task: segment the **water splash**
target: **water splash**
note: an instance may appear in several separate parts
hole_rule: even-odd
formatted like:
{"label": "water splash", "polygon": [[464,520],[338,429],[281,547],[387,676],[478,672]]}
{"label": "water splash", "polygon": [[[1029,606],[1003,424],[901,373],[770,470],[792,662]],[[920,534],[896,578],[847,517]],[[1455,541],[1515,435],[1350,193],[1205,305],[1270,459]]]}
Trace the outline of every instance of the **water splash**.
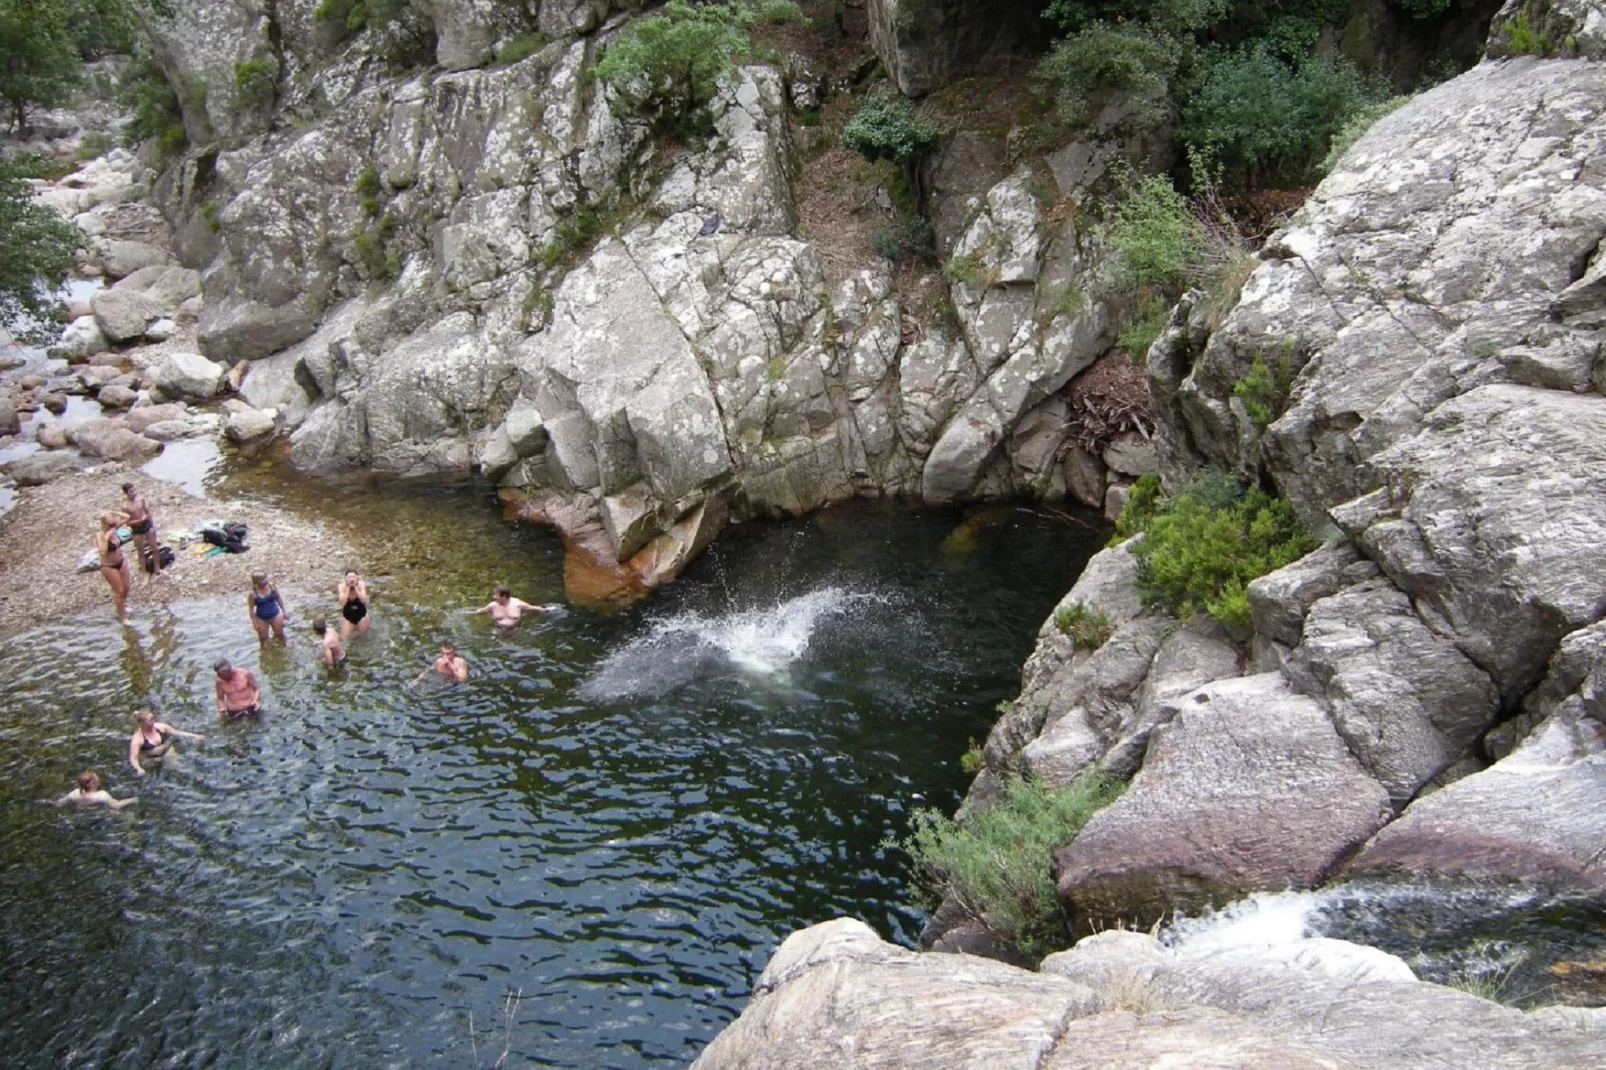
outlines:
{"label": "water splash", "polygon": [[739,609],[716,615],[687,610],[654,622],[648,631],[607,656],[581,688],[582,696],[596,700],[662,695],[717,667],[731,666],[751,677],[783,682],[790,668],[804,656],[825,620],[846,616],[861,605],[886,603],[884,596],[829,585],[772,605]]}

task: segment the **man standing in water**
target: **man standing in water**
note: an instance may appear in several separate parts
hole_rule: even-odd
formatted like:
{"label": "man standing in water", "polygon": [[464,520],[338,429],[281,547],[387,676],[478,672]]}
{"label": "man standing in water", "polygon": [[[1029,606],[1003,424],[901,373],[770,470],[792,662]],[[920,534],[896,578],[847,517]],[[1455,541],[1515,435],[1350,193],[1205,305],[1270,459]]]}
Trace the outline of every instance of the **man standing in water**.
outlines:
{"label": "man standing in water", "polygon": [[253,674],[248,670],[233,667],[227,659],[220,659],[214,666],[216,677],[215,693],[218,716],[223,720],[231,720],[260,714],[260,690]]}
{"label": "man standing in water", "polygon": [[415,685],[422,681],[432,673],[437,673],[448,682],[460,683],[466,681],[469,672],[466,660],[457,654],[455,647],[451,642],[443,642],[440,649],[440,656],[411,683]]}
{"label": "man standing in water", "polygon": [[543,613],[552,612],[555,607],[531,604],[511,596],[509,588],[504,585],[499,585],[493,590],[492,602],[471,612],[475,614],[489,613],[494,623],[498,628],[511,629],[517,625],[524,611]]}
{"label": "man standing in water", "polygon": [[126,516],[137,549],[150,563],[150,569],[146,571],[147,584],[162,573],[159,544],[153,518],[145,499],[137,490],[134,484],[125,482],[121,486],[123,494],[122,511]]}

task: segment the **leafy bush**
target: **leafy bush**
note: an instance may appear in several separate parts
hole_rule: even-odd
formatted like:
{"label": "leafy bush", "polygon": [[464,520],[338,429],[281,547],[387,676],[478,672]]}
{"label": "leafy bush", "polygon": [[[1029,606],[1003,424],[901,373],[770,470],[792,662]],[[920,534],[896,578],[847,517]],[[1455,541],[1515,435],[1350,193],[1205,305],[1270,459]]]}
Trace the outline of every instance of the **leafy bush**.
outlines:
{"label": "leafy bush", "polygon": [[1112,625],[1107,615],[1098,609],[1090,609],[1082,603],[1076,602],[1057,610],[1054,616],[1055,627],[1064,635],[1070,638],[1079,647],[1090,649],[1101,646],[1111,637]]}
{"label": "leafy bush", "polygon": [[1137,287],[1155,286],[1175,290],[1185,285],[1191,267],[1203,252],[1205,236],[1187,201],[1164,175],[1135,176],[1128,168],[1114,175],[1124,190],[1103,231],[1103,236],[1119,254],[1130,282]]}
{"label": "leafy bush", "polygon": [[355,181],[355,189],[359,196],[360,204],[365,215],[377,217],[382,207],[381,197],[383,188],[378,169],[371,163],[367,163],[359,172]]}
{"label": "leafy bush", "polygon": [[1163,497],[1159,475],[1148,474],[1141,477],[1131,486],[1126,503],[1115,525],[1115,532],[1108,545],[1114,546],[1142,532],[1145,526],[1160,510]]}
{"label": "leafy bush", "polygon": [[984,765],[984,745],[972,738],[966,750],[959,759],[959,764],[962,772],[972,776],[981,771]]}
{"label": "leafy bush", "polygon": [[904,99],[876,95],[868,98],[851,120],[844,126],[841,136],[841,144],[873,163],[882,159],[903,165],[916,161],[932,148],[937,136],[937,128],[916,119],[908,102]]}
{"label": "leafy bush", "polygon": [[138,57],[132,74],[125,82],[123,102],[132,115],[124,130],[124,138],[132,145],[149,139],[154,141],[161,156],[166,157],[182,151],[186,142],[186,132],[180,100],[162,70],[148,54]]}
{"label": "leafy bush", "polygon": [[1144,293],[1139,296],[1132,311],[1128,316],[1117,338],[1118,343],[1134,361],[1142,361],[1150,348],[1165,328],[1169,314],[1170,306],[1164,298],[1155,293]]}
{"label": "leafy bush", "polygon": [[1531,27],[1527,9],[1521,9],[1502,28],[1502,42],[1511,54],[1548,55],[1552,48],[1552,44],[1547,36]]}
{"label": "leafy bush", "polygon": [[1243,489],[1223,476],[1197,483],[1145,507],[1151,511],[1141,525],[1144,537],[1133,552],[1138,562],[1138,585],[1145,598],[1185,619],[1202,610],[1231,629],[1242,632],[1251,622],[1246,586],[1252,580],[1302,557],[1317,545],[1303,529],[1291,505],[1285,499],[1275,499],[1256,488]]}
{"label": "leafy bush", "polygon": [[32,109],[65,103],[80,78],[80,57],[71,24],[75,14],[68,5],[57,0],[0,0],[0,100],[5,103],[16,131],[25,137],[30,131],[27,115]]}
{"label": "leafy bush", "polygon": [[1068,933],[1051,870],[1052,852],[1072,841],[1091,815],[1117,799],[1125,786],[1088,773],[1065,787],[1049,788],[1034,778],[1011,778],[1005,783],[1002,798],[992,809],[967,815],[963,825],[932,809],[915,811],[910,835],[899,844],[912,858],[917,878],[937,900],[950,896],[972,917],[984,922],[993,932],[1037,956],[1068,945]]}
{"label": "leafy bush", "polygon": [[56,317],[61,305],[57,292],[76,262],[76,253],[86,245],[85,235],[75,226],[59,218],[52,210],[34,201],[33,190],[26,180],[29,169],[14,162],[10,155],[0,155],[0,251],[0,324],[21,341],[42,343],[51,340],[57,332]]}
{"label": "leafy bush", "polygon": [[676,115],[705,104],[716,90],[719,78],[733,68],[733,58],[749,49],[751,29],[762,21],[806,21],[799,7],[784,0],[731,0],[721,3],[690,4],[683,0],[670,0],[659,14],[631,21],[607,48],[594,73],[615,91],[614,107],[626,112],[657,109]]}
{"label": "leafy bush", "polygon": [[985,278],[982,261],[975,253],[955,254],[944,267],[943,272],[949,279],[973,287],[980,286]]}
{"label": "leafy bush", "polygon": [[1411,95],[1401,95],[1368,104],[1353,114],[1331,137],[1327,154],[1317,165],[1315,169],[1318,174],[1325,175],[1331,172],[1345,153],[1383,117],[1397,110],[1411,99]]}
{"label": "leafy bush", "polygon": [[234,73],[236,92],[236,102],[245,109],[256,111],[265,111],[271,109],[277,94],[277,79],[275,65],[266,59],[255,59],[234,64]]}
{"label": "leafy bush", "polygon": [[1247,373],[1235,382],[1233,392],[1241,401],[1249,418],[1258,428],[1265,428],[1282,414],[1292,385],[1291,361],[1294,341],[1290,339],[1285,342],[1282,353],[1269,363],[1262,354],[1256,354]]}
{"label": "leafy bush", "polygon": [[1062,116],[1068,123],[1088,120],[1088,102],[1096,93],[1113,88],[1129,90],[1134,120],[1150,125],[1164,118],[1168,108],[1168,87],[1181,62],[1181,44],[1177,39],[1155,29],[1133,24],[1113,25],[1099,21],[1059,41],[1036,69],[1036,76],[1053,90]]}
{"label": "leafy bush", "polygon": [[920,216],[905,212],[893,225],[877,229],[871,237],[871,249],[884,259],[896,263],[907,257],[918,259],[928,259],[932,256],[934,247],[934,234],[929,222]]}
{"label": "leafy bush", "polygon": [[1183,106],[1179,135],[1192,148],[1210,152],[1230,169],[1257,183],[1268,178],[1301,179],[1324,154],[1333,136],[1375,98],[1358,71],[1346,61],[1310,56],[1292,66],[1263,46],[1217,51],[1210,58],[1201,84]]}
{"label": "leafy bush", "polygon": [[1205,29],[1225,19],[1232,10],[1230,0],[1052,0],[1044,9],[1044,17],[1070,32],[1081,30],[1091,23],[1101,21],[1125,23],[1147,22],[1170,33],[1189,33]]}

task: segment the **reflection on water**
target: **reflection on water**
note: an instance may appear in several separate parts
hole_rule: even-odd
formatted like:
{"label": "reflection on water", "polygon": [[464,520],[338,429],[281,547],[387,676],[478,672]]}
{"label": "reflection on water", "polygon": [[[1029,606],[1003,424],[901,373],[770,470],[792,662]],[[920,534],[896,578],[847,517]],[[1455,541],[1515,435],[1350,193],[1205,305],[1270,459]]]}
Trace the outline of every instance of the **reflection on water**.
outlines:
{"label": "reflection on water", "polygon": [[[508,991],[523,991],[511,1036],[513,1061],[586,1068],[687,1061],[739,1009],[775,943],[797,926],[848,913],[905,942],[921,925],[898,857],[878,845],[903,829],[911,796],[952,808],[966,785],[955,760],[1013,691],[1036,627],[1094,547],[1084,530],[1020,510],[981,530],[962,555],[941,551],[961,514],[857,505],[802,522],[734,528],[682,579],[643,605],[607,618],[577,608],[506,634],[467,614],[500,581],[531,602],[554,601],[562,585],[562,547],[551,533],[504,523],[485,489],[307,488],[300,492],[365,530],[376,626],[350,644],[351,668],[332,676],[317,663],[307,622],[337,609],[329,591],[291,591],[291,645],[259,651],[234,598],[182,602],[122,632],[92,614],[0,645],[0,772],[12,787],[0,809],[0,931],[5,934],[0,1045],[28,1065],[470,1065],[469,1014],[484,1041]],[[137,782],[125,766],[131,709],[147,701],[177,726],[209,733],[204,744],[181,744],[183,766]],[[258,673],[269,712],[259,725],[218,726],[211,716],[211,661],[224,655]],[[67,814],[38,804],[91,765],[139,806],[120,815]],[[466,686],[407,688],[441,640],[451,638],[472,664]]]}
{"label": "reflection on water", "polygon": [[210,486],[215,485],[223,470],[223,458],[217,438],[209,434],[166,443],[161,453],[142,466],[141,471],[150,477],[176,484],[187,493],[197,497],[205,497]]}

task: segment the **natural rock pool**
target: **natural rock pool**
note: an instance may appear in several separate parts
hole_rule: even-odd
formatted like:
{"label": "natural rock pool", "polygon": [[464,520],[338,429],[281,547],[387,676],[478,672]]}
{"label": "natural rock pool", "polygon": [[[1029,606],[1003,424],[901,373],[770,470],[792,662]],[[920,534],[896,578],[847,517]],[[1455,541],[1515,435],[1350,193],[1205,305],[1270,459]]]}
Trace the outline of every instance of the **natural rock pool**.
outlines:
{"label": "natural rock pool", "polygon": [[[921,924],[900,854],[879,847],[923,803],[952,811],[967,783],[956,762],[971,738],[986,736],[998,701],[1013,695],[1036,629],[1100,541],[1094,530],[1049,514],[1004,508],[969,514],[856,504],[794,522],[733,527],[681,580],[640,606],[609,616],[578,608],[502,636],[461,610],[483,604],[493,582],[537,603],[562,597],[562,547],[551,533],[505,522],[485,487],[303,487],[304,504],[364,528],[377,626],[352,644],[350,671],[333,679],[317,664],[308,621],[335,610],[333,594],[290,590],[291,645],[259,651],[234,593],[141,610],[126,633],[97,611],[0,644],[0,772],[10,785],[0,809],[0,933],[5,934],[0,1043],[18,1065],[491,1065],[506,1046],[517,1063],[593,1068],[689,1060],[740,1008],[774,945],[796,927],[846,913],[907,944]],[[125,761],[133,708],[148,702],[177,727],[208,733],[205,743],[182,745],[178,767],[136,782]],[[270,711],[259,725],[219,726],[212,715],[210,663],[224,655],[258,673]],[[87,766],[140,803],[122,814],[65,813],[42,805]],[[406,687],[442,638],[454,639],[474,673],[461,688]],[[347,562],[328,562],[331,585]]]}

